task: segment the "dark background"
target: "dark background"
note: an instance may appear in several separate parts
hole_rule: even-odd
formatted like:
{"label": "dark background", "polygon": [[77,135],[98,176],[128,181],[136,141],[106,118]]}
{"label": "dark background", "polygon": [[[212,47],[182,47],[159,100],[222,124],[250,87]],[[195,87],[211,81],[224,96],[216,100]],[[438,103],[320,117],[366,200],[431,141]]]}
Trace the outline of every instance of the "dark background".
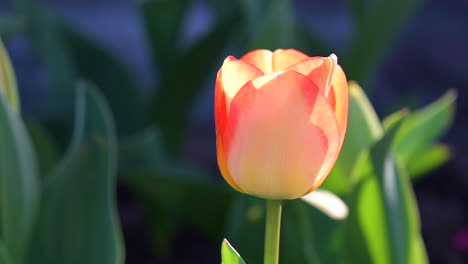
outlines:
{"label": "dark background", "polygon": [[[468,108],[468,0],[425,0],[389,44],[389,50],[363,85],[368,87],[368,95],[381,118],[405,106],[413,109],[430,103],[449,89],[455,89],[458,95],[456,117],[452,127],[443,140],[452,150],[453,158],[446,164],[415,182],[414,186],[420,210],[424,238],[431,263],[466,263],[468,254],[468,156],[468,124],[465,118]],[[151,61],[146,40],[136,8],[136,1],[112,0],[48,0],[48,4],[52,10],[107,49],[126,65],[131,72],[148,88],[159,80],[150,69]],[[320,34],[321,38],[330,45],[336,54],[343,53],[354,33],[350,20],[349,10],[343,1],[332,0],[295,0],[294,4],[296,15],[309,28]],[[193,109],[187,141],[183,148],[183,159],[196,166],[217,174],[213,120],[213,85],[215,76],[213,72],[206,82],[204,90]],[[17,75],[24,115],[33,117],[50,84],[39,60],[23,35],[11,37],[7,46]],[[144,226],[148,220],[144,209],[139,206],[125,187],[120,187],[119,192],[119,206],[126,242],[128,263],[159,263],[146,260],[153,258]],[[213,26],[215,13],[209,2],[194,0],[184,23],[183,44],[189,46]],[[184,259],[195,258],[216,261],[219,246],[188,227],[177,236],[176,244],[195,248],[177,257],[174,263],[186,263]],[[9,12],[9,5],[4,0],[0,4],[0,14]],[[228,47],[223,55],[230,55]],[[308,54],[325,56],[329,54]]]}

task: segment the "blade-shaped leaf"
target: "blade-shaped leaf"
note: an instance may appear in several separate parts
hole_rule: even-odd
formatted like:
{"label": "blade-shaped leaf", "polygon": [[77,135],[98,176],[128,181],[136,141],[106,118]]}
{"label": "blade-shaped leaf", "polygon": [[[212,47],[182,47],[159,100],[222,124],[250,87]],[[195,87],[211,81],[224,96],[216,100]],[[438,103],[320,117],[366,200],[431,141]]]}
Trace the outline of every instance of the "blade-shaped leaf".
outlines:
{"label": "blade-shaped leaf", "polygon": [[29,263],[51,264],[76,263],[116,264],[123,263],[123,250],[116,209],[114,194],[117,156],[115,132],[110,112],[102,97],[94,89],[83,82],[78,89],[75,117],[75,127],[72,141],[69,151],[64,159],[48,178],[43,194],[39,218],[30,248]]}
{"label": "blade-shaped leaf", "polygon": [[7,102],[4,96],[0,93],[0,215],[1,219],[0,224],[0,236],[8,250],[12,259],[16,263],[22,263],[27,244],[29,241],[36,216],[39,194],[38,170],[37,166],[35,153],[30,140],[23,123],[18,115]]}
{"label": "blade-shaped leaf", "polygon": [[351,189],[352,185],[353,172],[360,153],[367,149],[378,139],[382,136],[383,131],[376,113],[364,92],[358,84],[354,82],[349,82],[349,91],[350,95],[349,108],[349,116],[347,132],[345,139],[344,144],[337,161],[332,171],[323,184],[323,188],[327,189],[338,194],[345,194]]}
{"label": "blade-shaped leaf", "polygon": [[222,244],[221,252],[222,258],[222,264],[245,264],[245,263],[241,257],[237,252],[229,243],[226,239],[225,239]]}
{"label": "blade-shaped leaf", "polygon": [[[443,133],[447,131],[453,120],[455,112],[455,105],[456,95],[454,91],[450,91],[435,102],[413,113],[406,118],[401,127],[395,139],[394,148],[397,156],[403,164],[408,165],[412,162],[413,159],[417,159],[432,144],[434,140],[438,139]],[[384,123],[385,127],[391,120],[391,118],[387,118]]]}
{"label": "blade-shaped leaf", "polygon": [[419,155],[411,159],[411,161],[406,164],[406,169],[408,173],[412,179],[419,179],[420,177],[428,172],[433,170],[441,166],[447,162],[451,157],[451,152],[448,146],[441,144],[437,144],[428,148]]}
{"label": "blade-shaped leaf", "polygon": [[0,38],[0,91],[6,98],[14,111],[19,112],[20,110],[20,104],[18,98],[17,91],[17,87],[15,75],[9,58],[6,50]]}
{"label": "blade-shaped leaf", "polygon": [[400,121],[394,123],[387,131],[383,138],[376,143],[371,149],[369,155],[364,155],[362,166],[372,168],[368,169],[359,185],[354,189],[350,205],[351,214],[347,222],[347,244],[358,239],[361,243],[355,243],[346,249],[347,255],[344,259],[349,263],[427,263],[427,259],[420,235],[418,213],[415,201],[408,178],[404,176],[394,160],[392,153],[392,144],[400,126],[404,121],[399,117]]}

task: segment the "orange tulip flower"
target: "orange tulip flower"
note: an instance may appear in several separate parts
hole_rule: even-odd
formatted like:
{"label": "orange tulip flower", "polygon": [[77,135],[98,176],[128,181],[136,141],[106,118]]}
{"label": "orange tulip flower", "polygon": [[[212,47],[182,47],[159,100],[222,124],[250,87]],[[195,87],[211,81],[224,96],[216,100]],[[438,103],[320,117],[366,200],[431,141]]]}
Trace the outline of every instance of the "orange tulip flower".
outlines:
{"label": "orange tulip flower", "polygon": [[217,154],[220,171],[227,182],[235,189],[241,192],[268,199],[293,199],[298,198],[318,188],[328,175],[334,164],[342,146],[347,127],[348,107],[348,88],[345,74],[337,62],[337,57],[333,54],[328,57],[311,57],[292,49],[285,50],[280,49],[273,52],[266,50],[255,50],[238,59],[231,56],[226,58],[217,76],[215,92],[215,117],[217,141]]}

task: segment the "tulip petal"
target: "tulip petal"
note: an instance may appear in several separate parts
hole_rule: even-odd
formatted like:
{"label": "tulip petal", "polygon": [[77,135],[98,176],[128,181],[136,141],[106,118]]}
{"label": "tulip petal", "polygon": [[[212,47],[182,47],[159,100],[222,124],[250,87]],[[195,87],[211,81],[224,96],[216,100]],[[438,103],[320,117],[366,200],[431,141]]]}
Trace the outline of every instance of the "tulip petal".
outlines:
{"label": "tulip petal", "polygon": [[336,160],[340,140],[338,126],[333,110],[318,88],[310,79],[294,71],[286,71],[260,77],[249,82],[237,93],[232,102],[227,126],[222,139],[227,159],[227,168],[235,182],[244,192],[264,198],[283,199],[294,199],[300,197],[310,190],[317,187],[322,182]]}
{"label": "tulip petal", "polygon": [[222,89],[224,92],[226,100],[226,104],[227,114],[229,112],[231,101],[239,90],[245,84],[249,81],[255,78],[263,75],[262,71],[252,65],[241,60],[238,60],[231,56],[230,56],[225,60],[221,70],[221,75],[220,77]]}
{"label": "tulip petal", "polygon": [[306,76],[314,82],[320,89],[325,96],[328,97],[334,74],[337,64],[337,60],[336,55],[333,54],[328,57],[313,57],[303,60],[298,63],[288,67],[289,70],[293,70],[298,72]]}
{"label": "tulip petal", "polygon": [[255,50],[248,53],[240,59],[251,64],[255,66],[259,69],[265,74],[270,74],[273,72],[272,67],[272,57],[273,53],[271,51],[263,49],[258,49],[260,50]]}
{"label": "tulip petal", "polygon": [[218,137],[217,144],[217,158],[218,164],[221,174],[226,181],[231,187],[240,192],[243,192],[240,187],[236,184],[229,171],[226,164],[226,160],[225,153],[222,141]]}
{"label": "tulip petal", "polygon": [[347,128],[348,116],[348,106],[349,102],[348,87],[347,79],[341,67],[337,64],[333,77],[328,100],[333,107],[338,123],[340,130],[340,138],[341,136],[340,145],[340,149],[343,143]]}
{"label": "tulip petal", "polygon": [[216,135],[219,136],[223,134],[224,129],[227,119],[227,112],[225,95],[223,89],[221,78],[222,78],[222,72],[223,71],[219,70],[217,75],[215,89],[214,115],[215,117]]}
{"label": "tulip petal", "polygon": [[308,56],[303,53],[293,49],[278,49],[273,53],[272,62],[273,68],[273,72],[277,72],[282,71],[291,66],[305,59],[309,58]]}

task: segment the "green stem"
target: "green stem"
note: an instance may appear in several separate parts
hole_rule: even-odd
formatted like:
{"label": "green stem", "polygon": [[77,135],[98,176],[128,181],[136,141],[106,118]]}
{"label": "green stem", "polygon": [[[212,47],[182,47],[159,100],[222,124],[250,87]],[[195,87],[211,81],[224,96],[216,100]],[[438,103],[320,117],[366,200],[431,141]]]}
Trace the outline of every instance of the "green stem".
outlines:
{"label": "green stem", "polygon": [[281,222],[281,218],[282,200],[267,200],[266,219],[265,245],[264,258],[264,264],[278,264],[279,252],[280,228]]}

